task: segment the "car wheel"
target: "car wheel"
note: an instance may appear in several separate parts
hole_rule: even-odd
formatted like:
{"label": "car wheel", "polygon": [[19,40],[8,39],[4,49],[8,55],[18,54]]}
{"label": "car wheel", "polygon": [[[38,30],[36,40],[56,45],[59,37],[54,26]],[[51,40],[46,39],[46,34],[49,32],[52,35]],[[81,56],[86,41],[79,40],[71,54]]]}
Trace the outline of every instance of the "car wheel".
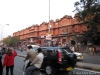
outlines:
{"label": "car wheel", "polygon": [[46,65],[45,67],[45,71],[47,75],[54,75],[55,71],[54,73],[54,70],[51,65]]}

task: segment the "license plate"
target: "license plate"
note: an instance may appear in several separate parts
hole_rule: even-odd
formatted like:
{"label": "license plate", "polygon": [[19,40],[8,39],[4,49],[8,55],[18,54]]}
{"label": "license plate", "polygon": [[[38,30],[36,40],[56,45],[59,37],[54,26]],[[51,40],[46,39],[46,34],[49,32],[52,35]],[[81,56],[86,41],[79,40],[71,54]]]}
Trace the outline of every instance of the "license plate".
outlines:
{"label": "license plate", "polygon": [[72,67],[68,67],[67,69],[66,67],[66,71],[68,71],[72,70]]}

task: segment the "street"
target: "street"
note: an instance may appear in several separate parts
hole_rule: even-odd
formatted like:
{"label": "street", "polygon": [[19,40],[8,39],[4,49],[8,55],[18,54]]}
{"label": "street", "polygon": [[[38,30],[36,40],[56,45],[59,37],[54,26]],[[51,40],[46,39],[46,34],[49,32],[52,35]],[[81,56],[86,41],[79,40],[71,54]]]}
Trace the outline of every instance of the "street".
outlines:
{"label": "street", "polygon": [[[18,57],[18,55],[15,59],[14,73],[14,75],[22,75],[23,73],[23,67],[24,63],[23,60],[25,60],[21,57]],[[73,75],[100,75],[100,72],[98,72],[90,70],[82,69],[78,68],[74,68],[76,69],[73,69]],[[59,75],[66,75],[66,73],[58,73],[60,74],[56,74]],[[3,71],[4,74],[2,75],[6,75],[5,72],[5,67]],[[44,73],[42,73],[42,75],[47,75]]]}
{"label": "street", "polygon": [[91,55],[84,53],[83,54],[84,57],[82,61],[80,61],[78,62],[86,63],[99,64],[100,64],[100,56],[95,55]]}

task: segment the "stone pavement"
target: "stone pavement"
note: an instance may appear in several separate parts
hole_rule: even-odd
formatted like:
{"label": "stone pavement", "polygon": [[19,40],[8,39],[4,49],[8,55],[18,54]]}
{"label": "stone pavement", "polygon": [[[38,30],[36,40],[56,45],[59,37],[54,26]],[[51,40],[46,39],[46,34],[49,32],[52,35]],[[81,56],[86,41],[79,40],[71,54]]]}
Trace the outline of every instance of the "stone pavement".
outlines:
{"label": "stone pavement", "polygon": [[[100,65],[96,64],[87,63],[77,62],[76,67],[79,68],[88,69],[89,70],[100,71]],[[18,56],[23,57],[25,57],[25,55],[22,55],[18,54]]]}

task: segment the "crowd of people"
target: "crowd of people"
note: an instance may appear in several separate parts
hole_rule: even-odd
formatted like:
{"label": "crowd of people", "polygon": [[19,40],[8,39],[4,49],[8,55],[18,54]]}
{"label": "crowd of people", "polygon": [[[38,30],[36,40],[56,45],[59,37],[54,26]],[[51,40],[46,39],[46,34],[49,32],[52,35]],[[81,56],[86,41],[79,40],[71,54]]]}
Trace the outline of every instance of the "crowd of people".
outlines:
{"label": "crowd of people", "polygon": [[100,48],[97,44],[97,46],[93,45],[91,46],[87,46],[86,48],[86,52],[91,55],[100,55]]}

